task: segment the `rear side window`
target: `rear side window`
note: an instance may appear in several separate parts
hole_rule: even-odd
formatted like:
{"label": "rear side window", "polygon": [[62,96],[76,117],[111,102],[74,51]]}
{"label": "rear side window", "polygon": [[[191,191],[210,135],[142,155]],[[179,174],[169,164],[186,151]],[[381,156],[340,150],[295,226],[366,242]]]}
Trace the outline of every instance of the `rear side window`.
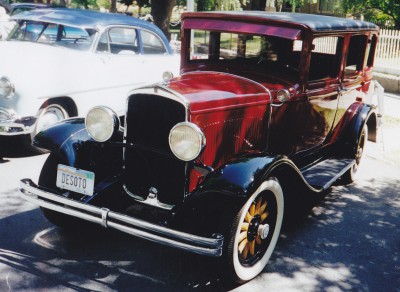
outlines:
{"label": "rear side window", "polygon": [[338,73],[340,68],[340,55],[343,39],[339,37],[335,36],[330,37],[319,37],[314,39],[313,41],[311,54],[309,80],[318,80],[328,78],[334,78],[338,77]]}
{"label": "rear side window", "polygon": [[369,51],[368,52],[367,67],[372,67],[374,62],[374,58],[376,49],[377,41],[377,37],[376,35],[372,35],[368,43],[368,45],[367,47]]}
{"label": "rear side window", "polygon": [[146,54],[164,54],[166,53],[166,49],[161,39],[156,35],[148,31],[141,30],[141,34],[143,49],[143,53]]}
{"label": "rear side window", "polygon": [[345,75],[353,74],[354,73],[361,70],[363,66],[365,57],[365,53],[367,42],[367,36],[363,35],[355,35],[351,37],[350,42],[348,47],[348,51],[346,60]]}

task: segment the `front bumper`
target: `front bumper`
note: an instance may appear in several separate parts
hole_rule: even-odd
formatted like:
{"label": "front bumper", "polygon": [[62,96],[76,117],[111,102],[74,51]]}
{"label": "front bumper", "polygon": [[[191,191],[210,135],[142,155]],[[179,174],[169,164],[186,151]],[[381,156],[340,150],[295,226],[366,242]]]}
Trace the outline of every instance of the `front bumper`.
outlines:
{"label": "front bumper", "polygon": [[14,118],[15,114],[3,108],[0,108],[0,135],[9,136],[29,134],[33,131],[37,118],[35,117],[28,117],[17,119],[19,118]]}
{"label": "front bumper", "polygon": [[222,255],[223,236],[219,234],[215,234],[211,237],[203,237],[175,230],[151,223],[125,215],[111,211],[108,209],[85,204],[42,190],[29,179],[21,180],[19,191],[22,198],[46,208],[95,223],[99,224],[106,228],[111,228],[145,239],[165,245],[191,252],[203,255],[217,257]]}

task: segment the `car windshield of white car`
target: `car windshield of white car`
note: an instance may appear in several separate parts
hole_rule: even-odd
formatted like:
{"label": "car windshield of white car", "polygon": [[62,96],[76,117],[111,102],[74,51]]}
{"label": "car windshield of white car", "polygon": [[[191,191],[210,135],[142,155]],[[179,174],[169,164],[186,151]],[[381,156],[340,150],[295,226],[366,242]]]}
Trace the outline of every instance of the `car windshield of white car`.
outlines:
{"label": "car windshield of white car", "polygon": [[75,27],[65,26],[60,24],[29,21],[25,21],[21,20],[16,26],[10,34],[8,40],[13,41],[21,41],[34,42],[67,47],[72,49],[81,50],[87,50],[90,48],[97,30],[91,29],[83,29]]}

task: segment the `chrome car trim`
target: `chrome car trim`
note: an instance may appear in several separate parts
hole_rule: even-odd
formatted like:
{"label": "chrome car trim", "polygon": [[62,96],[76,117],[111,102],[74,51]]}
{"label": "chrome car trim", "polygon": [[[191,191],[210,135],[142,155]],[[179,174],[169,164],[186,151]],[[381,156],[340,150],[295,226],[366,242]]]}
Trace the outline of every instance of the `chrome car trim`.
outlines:
{"label": "chrome car trim", "polygon": [[[129,91],[129,96],[139,93],[144,94],[155,94],[178,102],[184,106],[186,111],[185,112],[185,121],[188,121],[188,114],[190,110],[190,102],[181,94],[167,87],[162,83],[157,83],[151,85],[142,87],[135,89],[130,92]],[[128,99],[127,102],[128,104]]]}
{"label": "chrome car trim", "polygon": [[9,99],[13,97],[15,93],[15,87],[13,83],[7,78],[6,77],[2,77],[1,79],[0,77],[0,80],[6,83],[10,90],[10,92],[5,96],[0,97],[2,98]]}
{"label": "chrome car trim", "polygon": [[11,136],[25,134],[29,134],[33,132],[36,122],[37,118],[35,117],[26,117],[22,119],[16,119],[0,120],[0,136]]}
{"label": "chrome car trim", "polygon": [[144,239],[198,254],[217,257],[222,255],[223,235],[216,234],[211,237],[204,237],[172,229],[148,222],[102,208],[82,203],[42,190],[29,179],[23,179],[20,183],[19,192],[22,198],[45,208],[79,218],[127,233]]}
{"label": "chrome car trim", "polygon": [[157,198],[157,194],[153,191],[149,190],[148,198],[144,199],[142,197],[138,196],[133,193],[129,191],[125,184],[123,186],[124,191],[130,196],[136,200],[143,204],[149,205],[166,210],[171,210],[174,206],[175,205],[171,205],[160,202]]}
{"label": "chrome car trim", "polygon": [[[168,142],[169,142],[169,146],[174,155],[179,159],[186,162],[195,160],[200,154],[202,152],[206,145],[206,138],[202,130],[195,124],[191,122],[182,122],[177,124],[170,130]],[[195,131],[199,138],[201,144],[194,158],[192,159],[186,160],[179,157],[176,153],[173,146],[171,144],[171,135],[174,130],[180,126],[185,126],[189,127]]]}

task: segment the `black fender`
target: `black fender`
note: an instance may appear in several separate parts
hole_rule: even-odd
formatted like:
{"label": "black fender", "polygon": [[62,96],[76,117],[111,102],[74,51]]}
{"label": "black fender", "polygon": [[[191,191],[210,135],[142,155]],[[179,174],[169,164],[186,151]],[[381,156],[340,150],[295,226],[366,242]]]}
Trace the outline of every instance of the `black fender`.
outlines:
{"label": "black fender", "polygon": [[241,156],[217,169],[207,175],[202,183],[186,198],[184,203],[176,211],[176,217],[179,222],[183,222],[186,226],[188,230],[203,230],[204,234],[211,232],[221,232],[219,224],[231,219],[260,185],[261,183],[270,178],[278,180],[281,185],[285,199],[285,205],[290,208],[296,204],[314,201],[314,196],[310,196],[309,192],[318,194],[323,191],[314,188],[307,183],[299,170],[292,161],[285,156],[271,156],[263,154],[251,154]]}
{"label": "black fender", "polygon": [[340,143],[342,148],[340,151],[346,156],[350,157],[354,157],[359,138],[361,134],[363,128],[366,124],[368,127],[368,140],[375,142],[377,141],[378,123],[377,115],[376,111],[374,107],[370,105],[361,103],[356,103],[351,106],[342,119],[339,125],[346,125],[340,131],[339,135]]}
{"label": "black fender", "polygon": [[93,141],[86,130],[84,118],[72,118],[60,122],[42,131],[35,136],[32,143],[34,146],[48,150],[58,156],[62,162],[67,164],[67,165],[76,167],[78,153],[82,146],[87,141]]}
{"label": "black fender", "polygon": [[113,142],[122,142],[122,130],[113,141],[102,143],[97,142],[93,140],[88,133],[85,126],[84,118],[72,118],[60,122],[37,134],[32,142],[34,146],[46,149],[58,157],[60,163],[77,168],[96,172],[96,180],[105,178],[114,175],[122,170],[122,156],[123,147],[119,146],[111,146]]}

